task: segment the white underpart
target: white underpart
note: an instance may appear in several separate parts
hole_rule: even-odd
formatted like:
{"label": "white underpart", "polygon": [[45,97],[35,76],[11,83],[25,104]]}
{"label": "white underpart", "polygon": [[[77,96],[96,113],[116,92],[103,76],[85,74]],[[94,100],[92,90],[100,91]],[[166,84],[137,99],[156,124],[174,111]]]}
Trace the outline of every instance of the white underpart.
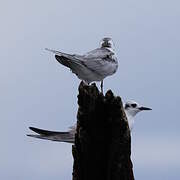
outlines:
{"label": "white underpart", "polygon": [[130,130],[134,129],[133,128],[134,122],[134,116],[137,115],[125,110],[126,115],[128,122]]}

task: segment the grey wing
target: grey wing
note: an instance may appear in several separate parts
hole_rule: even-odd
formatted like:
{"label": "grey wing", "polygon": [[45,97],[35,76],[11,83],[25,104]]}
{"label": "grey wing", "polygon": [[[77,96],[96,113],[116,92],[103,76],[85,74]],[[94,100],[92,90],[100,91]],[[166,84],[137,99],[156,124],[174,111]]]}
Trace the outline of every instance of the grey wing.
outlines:
{"label": "grey wing", "polygon": [[67,67],[72,68],[71,65],[73,64],[80,65],[80,63],[79,59],[81,56],[79,55],[69,54],[54,50],[46,48],[45,50],[49,51],[55,54],[55,57],[57,61]]}
{"label": "grey wing", "polygon": [[59,56],[60,55],[55,55],[56,60],[61,64],[71,69],[72,71],[72,72],[76,73],[76,69],[82,66],[82,65],[79,59],[78,59],[74,57],[69,55],[69,57],[63,55]]}
{"label": "grey wing", "polygon": [[99,58],[107,58],[105,57],[113,55],[115,54],[111,51],[105,48],[98,48],[93,50],[89,52],[88,52],[83,56],[88,59],[91,59],[96,58],[94,59]]}
{"label": "grey wing", "polygon": [[88,54],[84,55],[84,60],[85,58],[84,64],[87,68],[101,76],[107,77],[105,76],[110,75],[111,75],[116,72],[118,66],[117,59],[117,58],[114,53],[104,48],[100,48],[96,49],[87,53]]}
{"label": "grey wing", "polygon": [[36,138],[48,140],[61,142],[74,143],[74,139],[75,133],[69,132],[60,132],[45,130],[33,127],[29,127],[29,129],[37,133],[38,134],[28,134],[27,136],[33,137]]}
{"label": "grey wing", "polygon": [[54,50],[50,49],[45,48],[47,49],[46,50],[51,52],[55,54],[55,57],[58,62],[63,65],[71,69],[73,73],[77,74],[77,68],[79,71],[83,71],[84,66],[83,65],[81,62],[83,61],[83,56],[74,54],[69,54]]}

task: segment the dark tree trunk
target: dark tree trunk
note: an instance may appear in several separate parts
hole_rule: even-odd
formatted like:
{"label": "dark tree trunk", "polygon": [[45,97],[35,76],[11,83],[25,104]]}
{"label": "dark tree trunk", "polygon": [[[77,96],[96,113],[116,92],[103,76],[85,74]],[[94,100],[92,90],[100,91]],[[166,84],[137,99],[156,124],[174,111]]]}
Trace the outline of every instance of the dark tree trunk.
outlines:
{"label": "dark tree trunk", "polygon": [[132,163],[130,158],[131,152],[131,142],[130,131],[128,126],[127,119],[124,112],[122,102],[120,97],[115,97],[110,89],[105,96],[99,92],[95,84],[90,85],[92,86],[87,86],[82,82],[79,87],[79,91],[78,100],[79,107],[77,117],[77,132],[75,136],[75,145],[73,145],[73,155],[74,159],[73,174],[73,180],[134,180],[133,172],[132,167]]}

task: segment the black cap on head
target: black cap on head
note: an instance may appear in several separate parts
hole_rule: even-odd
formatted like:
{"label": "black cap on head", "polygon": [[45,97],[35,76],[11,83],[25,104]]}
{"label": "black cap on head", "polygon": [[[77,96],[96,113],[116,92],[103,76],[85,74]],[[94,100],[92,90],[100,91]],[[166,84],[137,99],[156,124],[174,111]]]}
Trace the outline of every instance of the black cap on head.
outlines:
{"label": "black cap on head", "polygon": [[108,37],[106,37],[102,39],[101,43],[101,47],[106,47],[111,48],[112,46],[112,39]]}

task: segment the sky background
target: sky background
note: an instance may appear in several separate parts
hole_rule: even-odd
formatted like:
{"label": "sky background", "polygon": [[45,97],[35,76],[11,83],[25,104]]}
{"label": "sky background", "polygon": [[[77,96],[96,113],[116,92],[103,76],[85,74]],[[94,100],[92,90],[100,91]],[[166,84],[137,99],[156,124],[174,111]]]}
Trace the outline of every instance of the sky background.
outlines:
{"label": "sky background", "polygon": [[89,1],[79,0],[44,1],[0,0],[0,6],[0,124],[0,179],[7,180],[50,180],[67,180],[72,178],[72,164],[71,145],[67,144],[40,140],[27,137],[28,127],[33,126],[53,130],[60,130],[64,131],[76,121],[78,85],[81,81],[67,69],[59,64],[50,53],[43,49],[47,47],[70,53],[78,53],[82,54],[99,46],[99,41],[104,37],[109,36],[113,38],[115,44],[119,62],[119,68],[116,74],[105,79],[104,85],[105,91],[111,88],[115,94],[121,96],[124,101],[132,99],[143,105],[151,107],[154,111],[137,114],[136,123],[132,133],[132,157],[134,168],[135,180],[159,180],[180,179],[180,121],[179,117],[180,105],[180,18],[180,1],[155,0],[147,1],[141,0],[111,1],[93,0]]}

